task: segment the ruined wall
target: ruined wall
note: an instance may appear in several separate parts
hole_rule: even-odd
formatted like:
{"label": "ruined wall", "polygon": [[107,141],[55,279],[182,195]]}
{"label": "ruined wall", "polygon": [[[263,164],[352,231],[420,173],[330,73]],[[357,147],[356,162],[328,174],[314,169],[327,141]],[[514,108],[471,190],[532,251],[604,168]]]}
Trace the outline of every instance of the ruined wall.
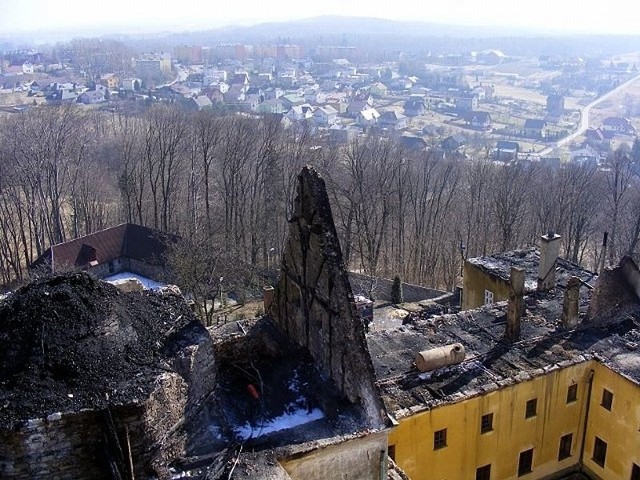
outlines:
{"label": "ruined wall", "polygon": [[638,271],[633,262],[623,258],[618,266],[611,268],[605,268],[599,275],[594,288],[592,292],[587,314],[588,321],[605,324],[622,320],[627,314],[634,312],[639,301],[635,291],[635,286],[633,280],[633,270]]}
{"label": "ruined wall", "polygon": [[[370,290],[373,284],[372,296],[375,300],[388,301],[392,300],[392,290],[393,280],[382,278],[372,278],[369,276],[352,272],[348,273],[352,289],[355,295],[359,295],[368,296]],[[417,302],[442,296],[445,292],[417,285],[402,282],[404,302]]]}
{"label": "ruined wall", "polygon": [[[199,403],[215,386],[215,373],[212,342],[208,341],[199,346],[192,345],[184,349],[171,366],[177,371],[164,373],[157,378],[156,387],[144,403],[111,407],[111,415],[120,447],[127,454],[127,429],[135,475],[139,478],[147,478],[153,474],[160,478],[169,478],[167,464],[184,451],[185,437],[180,429],[186,417],[195,413]],[[109,436],[105,411],[85,410],[78,412],[55,413],[43,419],[31,420],[14,430],[0,431],[0,477],[4,479],[48,479],[55,478],[59,480],[112,479],[107,462],[108,450],[114,455],[114,438],[105,443],[105,435]]]}
{"label": "ruined wall", "polygon": [[283,252],[280,278],[271,312],[275,320],[293,341],[309,350],[322,372],[332,378],[339,389],[350,401],[363,406],[370,422],[376,425],[381,425],[384,411],[374,379],[373,367],[366,343],[364,327],[357,315],[355,304],[339,245],[324,181],[311,167],[305,167],[299,176],[293,216],[290,220],[289,236]]}
{"label": "ruined wall", "polygon": [[280,463],[288,473],[292,480],[357,480],[366,479],[377,480],[381,478],[387,478],[386,472],[387,466],[387,436],[385,432],[371,434],[364,437],[350,440],[323,448],[318,448],[307,454],[289,458],[281,459]]}
{"label": "ruined wall", "polygon": [[465,260],[464,270],[462,300],[462,309],[467,310],[479,307],[484,305],[485,294],[485,290],[491,291],[494,296],[494,302],[503,301],[509,299],[509,290],[510,286],[509,281],[491,274],[484,269],[473,264]]}

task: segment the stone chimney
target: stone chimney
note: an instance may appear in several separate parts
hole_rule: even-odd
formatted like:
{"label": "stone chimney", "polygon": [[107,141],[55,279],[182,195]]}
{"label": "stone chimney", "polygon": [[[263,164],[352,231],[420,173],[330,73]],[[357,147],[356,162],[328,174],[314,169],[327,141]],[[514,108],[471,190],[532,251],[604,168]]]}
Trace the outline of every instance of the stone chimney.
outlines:
{"label": "stone chimney", "polygon": [[505,334],[505,339],[510,342],[516,342],[520,339],[521,325],[521,321],[523,306],[523,300],[525,280],[525,270],[517,267],[512,267],[510,274],[509,295],[507,311],[507,322]]}
{"label": "stone chimney", "polygon": [[579,277],[572,276],[569,279],[565,288],[562,317],[562,324],[565,328],[570,329],[577,326],[579,319],[579,291],[582,283]]}
{"label": "stone chimney", "polygon": [[555,271],[557,259],[559,254],[560,242],[561,236],[550,231],[548,234],[541,236],[539,268],[537,283],[537,291],[548,291],[555,287]]}

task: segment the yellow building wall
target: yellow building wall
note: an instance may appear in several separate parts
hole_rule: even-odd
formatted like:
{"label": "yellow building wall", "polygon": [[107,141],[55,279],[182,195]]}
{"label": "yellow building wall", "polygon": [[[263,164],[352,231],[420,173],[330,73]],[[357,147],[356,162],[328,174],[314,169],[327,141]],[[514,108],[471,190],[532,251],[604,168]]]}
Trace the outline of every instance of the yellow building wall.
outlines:
{"label": "yellow building wall", "polygon": [[476,308],[484,305],[484,301],[485,289],[494,293],[494,302],[504,301],[508,299],[509,291],[509,282],[498,277],[492,276],[465,260],[463,280],[462,310],[466,310]]}
{"label": "yellow building wall", "polygon": [[[628,380],[602,364],[596,362],[591,398],[583,463],[588,470],[604,480],[629,480],[631,476],[632,464],[640,465],[640,386]],[[604,469],[592,460],[595,440],[596,435],[607,444],[607,449]],[[611,412],[602,406],[602,396],[604,388],[613,393],[613,400]],[[628,353],[629,361],[639,362],[640,357],[637,353]]]}
{"label": "yellow building wall", "polygon": [[[586,404],[588,380],[593,361],[553,371],[546,375],[455,404],[450,404],[401,419],[397,428],[390,433],[389,445],[393,447],[396,463],[414,480],[454,480],[475,479],[476,468],[491,463],[491,479],[516,479],[520,452],[534,447],[532,473],[520,478],[537,479],[578,464]],[[559,438],[567,433],[573,433],[571,457],[558,462]],[[433,440],[434,431],[447,428],[447,447],[434,450]],[[493,412],[493,431],[484,434],[480,434],[481,416]],[[537,416],[525,420],[526,401],[537,397]],[[567,389],[573,382],[578,384],[577,401],[567,404]]]}

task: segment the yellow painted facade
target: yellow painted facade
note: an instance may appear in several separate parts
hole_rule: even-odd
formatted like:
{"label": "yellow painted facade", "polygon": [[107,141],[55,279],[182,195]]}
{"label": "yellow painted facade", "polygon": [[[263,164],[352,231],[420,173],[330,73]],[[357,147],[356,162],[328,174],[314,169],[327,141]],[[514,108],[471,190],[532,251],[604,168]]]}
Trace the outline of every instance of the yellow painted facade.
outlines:
{"label": "yellow painted facade", "polygon": [[465,261],[464,269],[463,284],[462,300],[461,304],[462,310],[470,310],[484,305],[485,301],[485,290],[491,291],[493,295],[493,301],[496,302],[507,300],[509,295],[509,282],[496,276],[487,273],[468,261]]}
{"label": "yellow painted facade", "polygon": [[[630,480],[634,462],[640,469],[640,387],[634,383],[613,371],[600,363],[596,361],[587,430],[587,437],[583,461],[588,470],[604,480],[622,479]],[[603,468],[593,460],[595,439],[596,436],[607,444],[606,455]],[[606,409],[602,404],[604,388],[613,394],[611,410]],[[636,353],[628,353],[628,361],[640,362],[640,356]]]}
{"label": "yellow painted facade", "polygon": [[[449,404],[400,419],[398,427],[389,434],[389,446],[397,464],[414,480],[451,480],[476,479],[476,468],[491,464],[490,480],[514,479],[518,478],[539,479],[579,466],[586,417],[588,426],[584,454],[586,466],[604,480],[614,479],[631,480],[632,462],[640,463],[640,387],[595,361],[586,362],[555,370],[531,380],[509,386],[457,403]],[[591,461],[594,437],[599,431],[601,438],[608,441],[609,448],[604,470]],[[520,453],[533,448],[531,472],[518,476]],[[602,389],[606,385],[615,393],[612,413],[600,406]],[[560,438],[572,434],[570,455],[559,461]],[[434,432],[446,429],[446,446],[434,450]],[[486,414],[493,414],[493,430],[481,434],[481,417]],[[526,404],[536,398],[536,415],[526,418]],[[577,384],[577,400],[567,402],[568,389],[571,384]],[[587,399],[592,369],[594,372],[590,403]],[[587,416],[587,405],[592,413],[593,418]]]}

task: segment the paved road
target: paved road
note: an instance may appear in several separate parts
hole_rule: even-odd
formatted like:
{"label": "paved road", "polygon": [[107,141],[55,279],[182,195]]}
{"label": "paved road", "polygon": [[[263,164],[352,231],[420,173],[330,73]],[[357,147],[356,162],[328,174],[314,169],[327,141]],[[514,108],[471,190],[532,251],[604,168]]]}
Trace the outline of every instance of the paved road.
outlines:
{"label": "paved road", "polygon": [[640,79],[640,75],[637,75],[610,91],[598,98],[583,108],[581,114],[581,121],[579,127],[574,132],[540,151],[538,154],[541,157],[549,155],[554,150],[570,142],[585,132],[589,127],[589,116],[591,109],[615,94],[626,88],[631,84],[639,79]]}

